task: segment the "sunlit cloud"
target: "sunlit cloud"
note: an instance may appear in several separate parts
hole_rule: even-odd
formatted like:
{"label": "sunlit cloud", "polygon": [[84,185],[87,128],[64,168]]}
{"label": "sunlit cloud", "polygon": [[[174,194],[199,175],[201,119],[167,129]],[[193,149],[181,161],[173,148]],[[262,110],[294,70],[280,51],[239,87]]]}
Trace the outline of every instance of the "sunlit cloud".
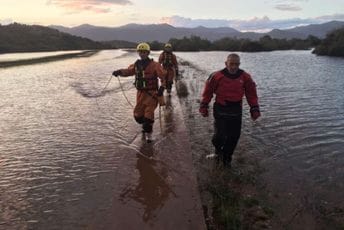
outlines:
{"label": "sunlit cloud", "polygon": [[195,27],[199,26],[212,27],[228,27],[229,25],[230,20],[214,19],[194,19],[182,17],[175,15],[176,16],[169,17],[165,17],[161,18],[160,22],[162,23],[166,23],[177,27]]}
{"label": "sunlit cloud", "polygon": [[274,29],[287,29],[292,28],[297,26],[313,24],[324,23],[329,21],[334,20],[344,21],[344,14],[335,14],[331,15],[320,16],[315,18],[304,18],[306,19],[298,18],[284,19],[276,20],[272,20],[266,16],[260,18],[256,17],[246,20],[235,20],[213,19],[196,19],[186,18],[178,16],[166,17],[162,18],[160,22],[169,24],[176,27],[189,27],[191,28],[199,26],[203,26],[211,28],[218,27],[230,27],[236,29],[240,31],[244,31],[265,32]]}
{"label": "sunlit cloud", "polygon": [[302,8],[296,5],[292,4],[279,4],[275,6],[275,10],[276,9],[283,11],[301,11],[302,9]]}
{"label": "sunlit cloud", "polygon": [[6,19],[0,19],[0,25],[8,25],[14,22],[13,20],[9,18],[4,18]]}
{"label": "sunlit cloud", "polygon": [[66,9],[70,13],[76,13],[84,11],[90,11],[96,13],[107,13],[111,11],[111,6],[116,5],[127,5],[132,4],[131,1],[127,0],[48,0],[46,5],[55,5],[62,8]]}

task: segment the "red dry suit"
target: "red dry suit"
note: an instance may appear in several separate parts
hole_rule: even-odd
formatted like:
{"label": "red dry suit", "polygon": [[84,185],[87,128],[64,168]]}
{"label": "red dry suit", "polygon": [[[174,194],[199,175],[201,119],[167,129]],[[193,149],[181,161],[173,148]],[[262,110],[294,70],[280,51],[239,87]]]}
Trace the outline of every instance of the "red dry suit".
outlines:
{"label": "red dry suit", "polygon": [[244,71],[239,69],[236,74],[230,74],[226,68],[222,70],[211,74],[207,81],[203,92],[202,97],[201,103],[207,105],[208,105],[212,98],[214,93],[216,96],[215,103],[225,106],[229,102],[241,102],[243,97],[246,96],[247,101],[250,107],[258,106],[258,99],[256,89],[256,85],[249,74]]}
{"label": "red dry suit", "polygon": [[247,101],[251,108],[250,112],[259,112],[258,98],[257,96],[256,85],[249,74],[240,69],[234,74],[230,74],[226,67],[225,69],[211,74],[206,83],[202,96],[200,111],[207,114],[208,112],[208,105],[215,93],[216,97],[213,109],[213,114],[215,119],[214,124],[214,130],[215,130],[212,141],[216,151],[215,152],[218,156],[218,158],[222,158],[223,163],[225,166],[230,165],[232,159],[232,155],[235,149],[241,134],[242,112],[242,98],[246,96]]}

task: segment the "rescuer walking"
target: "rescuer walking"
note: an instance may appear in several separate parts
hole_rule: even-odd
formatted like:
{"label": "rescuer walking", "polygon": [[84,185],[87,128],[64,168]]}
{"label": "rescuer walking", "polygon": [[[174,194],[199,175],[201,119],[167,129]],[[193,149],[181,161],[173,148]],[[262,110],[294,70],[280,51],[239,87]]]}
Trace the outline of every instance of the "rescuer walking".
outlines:
{"label": "rescuer walking", "polygon": [[[160,101],[160,105],[164,105],[163,100],[163,93],[166,86],[166,81],[165,79],[166,73],[159,63],[149,58],[150,50],[150,46],[146,43],[140,43],[137,47],[137,51],[140,58],[135,63],[131,64],[128,68],[115,70],[113,73],[114,76],[130,76],[135,75],[135,80],[134,84],[137,90],[136,103],[134,110],[134,117],[137,123],[142,125],[142,131],[145,135],[148,143],[152,141],[152,137],[154,118],[154,112]],[[159,85],[159,80],[160,78],[160,88]]]}
{"label": "rescuer walking", "polygon": [[215,153],[218,159],[222,159],[223,165],[230,167],[233,153],[240,137],[242,120],[242,100],[245,95],[250,108],[250,112],[252,120],[256,120],[260,115],[256,85],[249,74],[243,70],[239,68],[240,62],[240,58],[237,54],[233,53],[228,55],[226,62],[225,61],[226,68],[211,74],[206,82],[201,101],[199,111],[203,117],[208,117],[208,106],[214,94],[216,95],[215,101],[213,106],[214,126],[215,132],[212,139],[212,142],[215,148]]}

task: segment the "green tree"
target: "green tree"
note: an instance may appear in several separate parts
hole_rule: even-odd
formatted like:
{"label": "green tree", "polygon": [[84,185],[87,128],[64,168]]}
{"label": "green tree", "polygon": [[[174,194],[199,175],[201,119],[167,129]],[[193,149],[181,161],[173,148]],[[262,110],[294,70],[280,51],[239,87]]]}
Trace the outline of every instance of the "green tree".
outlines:
{"label": "green tree", "polygon": [[320,55],[337,56],[344,57],[344,28],[342,28],[334,31],[328,34],[324,40],[322,40],[320,44],[314,49],[313,53]]}

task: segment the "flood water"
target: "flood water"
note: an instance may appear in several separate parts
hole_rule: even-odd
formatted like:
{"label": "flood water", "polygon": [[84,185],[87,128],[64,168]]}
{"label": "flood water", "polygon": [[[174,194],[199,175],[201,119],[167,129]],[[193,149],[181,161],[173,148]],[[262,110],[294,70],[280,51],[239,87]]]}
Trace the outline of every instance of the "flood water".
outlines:
{"label": "flood water", "polygon": [[[248,53],[239,53],[242,59],[241,68],[249,72],[257,83],[257,87],[262,116],[258,121],[252,122],[249,117],[249,107],[244,103],[244,123],[240,142],[235,154],[235,158],[249,152],[264,171],[261,175],[266,193],[267,199],[271,201],[278,221],[273,229],[291,229],[335,229],[344,226],[344,201],[343,197],[344,181],[344,97],[343,93],[344,85],[344,58],[322,57],[315,56],[309,51],[276,51],[274,52]],[[212,130],[212,118],[204,119],[197,114],[198,108],[197,102],[204,86],[204,82],[211,72],[224,68],[224,63],[228,52],[202,52],[200,53],[178,53],[179,57],[186,61],[186,66],[182,67],[190,93],[189,97],[183,100],[186,121],[189,125],[193,142],[194,154],[197,159],[198,168],[206,167],[205,153],[214,151],[210,141]]]}
{"label": "flood water", "polygon": [[78,53],[82,51],[57,51],[55,52],[37,52],[19,53],[14,53],[4,54],[0,54],[0,62],[10,61],[14,61],[26,59],[32,59],[36,58],[47,57],[64,54],[67,54]]}
{"label": "flood water", "polygon": [[[0,69],[0,112],[0,229],[62,229],[84,229],[91,223],[100,223],[110,210],[116,183],[121,176],[117,172],[123,161],[123,153],[140,132],[132,117],[132,108],[124,98],[118,81],[114,78],[104,90],[114,69],[127,66],[136,60],[136,54],[118,50],[103,51],[92,57]],[[242,68],[251,73],[258,86],[262,118],[256,122],[250,122],[246,104],[242,136],[236,154],[247,150],[258,157],[260,165],[266,170],[262,174],[270,198],[275,200],[275,208],[284,207],[278,214],[283,224],[291,222],[299,218],[313,224],[314,218],[321,214],[332,221],[343,221],[344,157],[344,95],[344,59],[316,56],[307,51],[278,51],[263,53],[239,53],[242,58]],[[212,118],[202,119],[198,114],[198,99],[208,75],[213,71],[223,68],[227,52],[200,52],[196,53],[176,53],[180,60],[189,62],[180,67],[184,81],[188,84],[189,97],[182,100],[185,118],[188,125],[197,166],[201,167],[199,159],[212,150],[210,143],[212,128]],[[121,78],[122,86],[128,98],[134,103],[135,93],[131,78]],[[157,60],[157,53],[153,53],[153,57]]]}

